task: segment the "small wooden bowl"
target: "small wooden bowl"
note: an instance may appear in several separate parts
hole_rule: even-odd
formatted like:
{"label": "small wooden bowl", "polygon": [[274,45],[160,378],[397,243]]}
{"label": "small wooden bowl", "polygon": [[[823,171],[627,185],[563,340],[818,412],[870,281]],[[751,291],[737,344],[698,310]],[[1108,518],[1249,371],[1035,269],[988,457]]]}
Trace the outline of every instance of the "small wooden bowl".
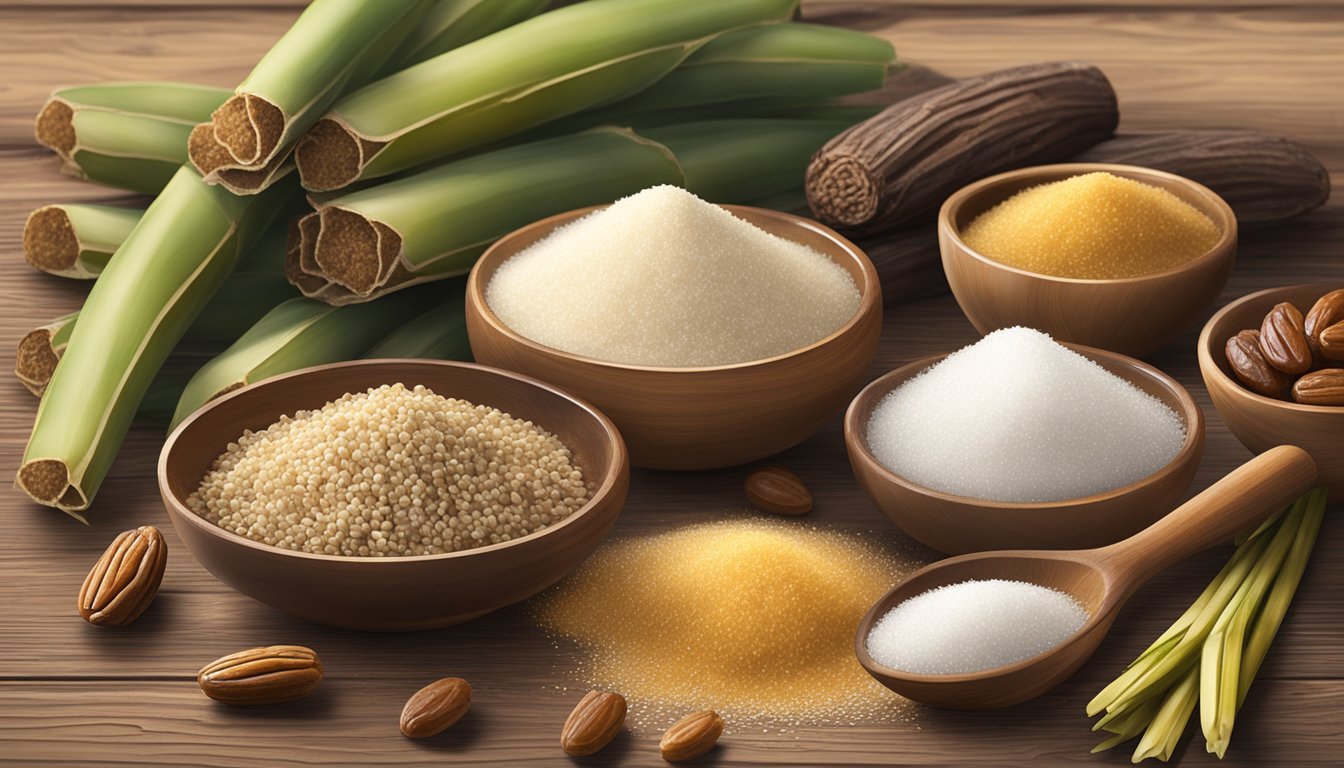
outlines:
{"label": "small wooden bowl", "polygon": [[[213,575],[240,592],[293,615],[319,623],[355,629],[401,631],[439,628],[463,622],[525,599],[555,583],[579,565],[603,540],[624,503],[630,481],[627,455],[619,433],[603,414],[568,394],[524,376],[467,363],[396,359],[361,361],[318,366],[250,385],[208,404],[177,426],[163,447],[158,468],[160,490],[172,524],[189,551]],[[421,383],[441,395],[496,407],[514,416],[529,419],[559,437],[568,446],[594,492],[589,503],[563,521],[517,540],[454,553],[394,558],[365,558],[312,554],[276,548],[229,532],[197,516],[184,503],[218,456],[246,429],[262,430],[283,415],[321,406],[345,393],[398,382],[411,386]]]}
{"label": "small wooden bowl", "polygon": [[1063,344],[1154,397],[1175,411],[1186,427],[1186,436],[1179,452],[1167,465],[1144,479],[1110,491],[1073,500],[1036,503],[997,502],[944,493],[915,484],[890,471],[875,458],[868,445],[867,430],[873,411],[892,390],[947,356],[937,355],[914,361],[875,380],[856,397],[847,411],[844,428],[846,446],[856,478],[875,504],[897,526],[923,544],[949,555],[1001,549],[1088,549],[1113,543],[1145,528],[1177,506],[1193,480],[1201,458],[1204,441],[1204,419],[1197,404],[1179,383],[1147,364],[1117,354],[1074,344]]}
{"label": "small wooden bowl", "polygon": [[467,284],[466,313],[468,332],[475,360],[534,376],[587,399],[616,422],[629,448],[632,464],[648,468],[683,470],[706,469],[738,465],[777,453],[807,439],[859,389],[874,354],[881,329],[882,305],[877,270],[859,248],[829,228],[795,215],[742,206],[723,206],[729,211],[770,233],[810,246],[830,257],[850,273],[862,294],[858,311],[843,327],[813,344],[772,358],[725,366],[675,368],[619,364],[571,354],[534,342],[506,327],[487,305],[484,292],[496,270],[510,257],[568,223],[604,206],[596,206],[553,216],[516,231],[496,242],[475,264]]}
{"label": "small wooden bowl", "polygon": [[1297,285],[1260,291],[1233,301],[1214,314],[1203,328],[1197,346],[1200,371],[1214,406],[1231,431],[1244,446],[1253,452],[1260,453],[1279,444],[1295,445],[1307,451],[1316,462],[1321,483],[1330,486],[1331,500],[1344,499],[1344,407],[1316,406],[1265,397],[1246,389],[1235,379],[1226,360],[1224,349],[1227,339],[1244,329],[1258,329],[1266,313],[1276,304],[1287,301],[1297,307],[1305,314],[1321,295],[1344,286],[1344,282]]}
{"label": "small wooden bowl", "polygon": [[[1237,222],[1231,207],[1215,193],[1196,182],[1169,173],[1132,166],[1095,163],[1076,163],[1023,168],[983,179],[957,191],[943,204],[937,221],[944,272],[960,307],[981,334],[1016,324],[1045,331],[1057,339],[1133,355],[1144,355],[1161,347],[1196,320],[1218,296],[1234,264],[1237,241]],[[959,235],[977,216],[1025,188],[1100,170],[1163,188],[1210,216],[1223,235],[1207,254],[1172,269],[1138,277],[1110,279],[1078,279],[1036,274],[998,262],[969,248]]]}

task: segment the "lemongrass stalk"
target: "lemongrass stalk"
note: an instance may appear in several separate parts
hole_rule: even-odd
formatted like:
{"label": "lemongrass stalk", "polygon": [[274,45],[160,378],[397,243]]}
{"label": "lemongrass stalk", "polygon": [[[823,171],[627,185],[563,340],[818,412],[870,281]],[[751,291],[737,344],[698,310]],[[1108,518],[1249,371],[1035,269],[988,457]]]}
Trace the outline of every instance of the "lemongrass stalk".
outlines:
{"label": "lemongrass stalk", "polygon": [[81,520],[110,467],[136,409],[160,366],[186,330],[234,267],[239,252],[253,243],[292,191],[285,187],[257,198],[239,198],[206,183],[189,167],[182,167],[158,196],[94,285],[37,412],[35,423],[17,478],[17,485],[35,501],[67,512]]}
{"label": "lemongrass stalk", "polygon": [[362,355],[365,359],[385,358],[416,358],[471,361],[472,355],[466,332],[464,284],[447,289],[447,299],[439,305],[412,319],[393,331]]}
{"label": "lemongrass stalk", "polygon": [[1277,576],[1273,586],[1254,622],[1254,627],[1243,651],[1243,663],[1238,683],[1237,700],[1239,708],[1243,702],[1285,617],[1303,575],[1317,539],[1324,517],[1328,493],[1326,487],[1320,487],[1305,496],[1304,516],[1283,567]]}
{"label": "lemongrass stalk", "polygon": [[1111,717],[1117,715],[1149,698],[1162,695],[1183,674],[1186,664],[1196,657],[1216,621],[1247,577],[1268,542],[1262,537],[1238,549],[1225,575],[1216,587],[1210,584],[1208,599],[1171,646],[1162,655],[1152,654],[1143,663],[1132,666],[1088,704],[1088,713],[1093,716],[1104,708]]}
{"label": "lemongrass stalk", "polygon": [[881,89],[896,55],[890,43],[882,38],[843,28],[802,23],[784,23],[730,32],[704,45],[668,75],[640,93],[598,111],[618,115],[673,108],[716,104],[744,99],[777,98],[799,101],[824,99]]}
{"label": "lemongrass stalk", "polygon": [[411,33],[404,46],[410,53],[399,61],[399,68],[432,58],[520,22],[539,13],[549,4],[549,0],[439,0],[436,4],[425,12],[416,29]]}
{"label": "lemongrass stalk", "polygon": [[58,153],[63,162],[62,170],[75,177],[115,187],[148,194],[157,194],[187,159],[187,139],[194,125],[208,118],[231,94],[225,89],[179,83],[157,82],[112,82],[54,90],[35,121],[36,140]]}
{"label": "lemongrass stalk", "polygon": [[725,0],[690,3],[683,0],[590,0],[545,13],[382,79],[342,98],[306,135],[295,150],[303,186],[312,191],[336,190],[359,180],[383,176],[482,145],[560,117],[633,95],[667,75],[703,44],[726,32],[790,18],[798,0]]}
{"label": "lemongrass stalk", "polygon": [[256,194],[282,176],[291,146],[341,94],[376,77],[418,25],[431,0],[314,0],[259,62],[225,102],[190,133],[188,155],[207,183],[221,184],[237,194]]}
{"label": "lemongrass stalk", "polygon": [[1161,702],[1155,699],[1144,702],[1144,705],[1105,725],[1099,723],[1093,726],[1093,732],[1101,730],[1110,733],[1105,739],[1090,750],[1093,754],[1108,750],[1140,735],[1151,723],[1157,712]]}
{"label": "lemongrass stalk", "polygon": [[211,400],[237,388],[283,373],[319,364],[357,359],[379,341],[442,297],[438,292],[423,289],[391,300],[335,307],[305,298],[290,299],[269,311],[232,345],[201,368],[185,387],[174,414],[174,425]]}
{"label": "lemongrass stalk", "polygon": [[[414,175],[319,203],[320,226],[308,271],[334,288],[316,294],[332,304],[366,300],[392,289],[466,272],[491,242],[526,223],[573,208],[608,202],[655,184],[685,184],[681,169],[666,148],[624,129],[604,128],[561,138],[512,147],[450,163]],[[315,293],[299,282],[307,295]]]}
{"label": "lemongrass stalk", "polygon": [[1280,521],[1299,507],[1305,507],[1310,496],[1310,493],[1298,499],[1291,505],[1267,519],[1254,528],[1244,531],[1236,537],[1235,544],[1239,546],[1255,538],[1275,529]]}
{"label": "lemongrass stalk", "polygon": [[90,204],[46,205],[33,211],[26,220],[23,235],[23,248],[26,261],[35,268],[53,275],[75,279],[95,279],[111,256],[128,235],[143,214],[142,209]]}
{"label": "lemongrass stalk", "polygon": [[1131,759],[1133,764],[1154,757],[1165,763],[1169,760],[1180,740],[1192,715],[1199,696],[1200,671],[1198,665],[1192,663],[1176,685],[1166,692],[1157,711],[1148,727],[1144,732]]}
{"label": "lemongrass stalk", "polygon": [[1200,661],[1200,719],[1208,750],[1222,758],[1229,744],[1237,707],[1238,679],[1242,665],[1242,648],[1250,621],[1281,567],[1300,525],[1304,510],[1295,507],[1279,526],[1248,577],[1219,617],[1203,646]]}

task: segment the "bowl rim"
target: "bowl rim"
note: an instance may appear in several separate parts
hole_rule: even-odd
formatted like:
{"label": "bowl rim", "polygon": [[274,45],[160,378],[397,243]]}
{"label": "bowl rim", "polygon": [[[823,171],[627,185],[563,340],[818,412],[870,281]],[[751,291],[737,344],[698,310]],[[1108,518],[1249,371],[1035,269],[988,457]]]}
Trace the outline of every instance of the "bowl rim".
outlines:
{"label": "bowl rim", "polygon": [[[1235,245],[1238,239],[1238,224],[1235,213],[1222,197],[1201,183],[1180,175],[1142,166],[1114,163],[1060,163],[1015,169],[978,180],[961,188],[948,197],[938,212],[938,230],[946,234],[965,254],[986,265],[1020,276],[1063,284],[1090,285],[1132,285],[1169,278],[1185,272],[1193,272],[1220,261],[1235,257]],[[1220,238],[1203,255],[1161,271],[1127,277],[1111,278],[1078,278],[1050,275],[1018,268],[982,254],[965,243],[955,222],[957,213],[970,201],[1002,184],[1024,178],[1035,178],[1065,174],[1064,178],[1093,172],[1107,172],[1127,178],[1141,177],[1162,179],[1179,183],[1209,202],[1210,208],[1218,213],[1217,218],[1202,210],[1220,228]],[[1043,179],[1037,184],[1050,183]]]}
{"label": "bowl rim", "polygon": [[[510,242],[539,230],[552,230],[612,205],[602,204],[570,210],[544,218],[513,231],[494,242],[474,264],[469,275],[466,290],[467,302],[494,331],[534,353],[546,355],[570,362],[636,372],[667,374],[688,374],[733,371],[776,363],[806,354],[830,344],[852,332],[872,312],[882,307],[880,278],[875,267],[864,250],[825,224],[795,214],[747,205],[717,204],[737,217],[755,225],[752,217],[775,219],[793,227],[812,231],[833,242],[859,265],[863,280],[855,282],[861,296],[856,310],[844,324],[829,334],[804,346],[769,357],[724,365],[683,367],[641,365],[603,360],[569,352],[537,342],[518,333],[504,323],[489,306],[480,274],[488,266],[502,266],[514,253],[505,258],[500,256]],[[823,255],[838,263],[833,254],[823,251]]]}
{"label": "bowl rim", "polygon": [[[1344,416],[1344,407],[1306,404],[1264,396],[1248,389],[1233,377],[1225,373],[1215,358],[1213,330],[1233,312],[1254,301],[1298,290],[1321,288],[1324,292],[1344,288],[1344,281],[1334,283],[1322,282],[1302,283],[1259,290],[1234,299],[1215,312],[1202,328],[1197,343],[1197,356],[1201,375],[1207,378],[1216,376],[1220,383],[1225,383],[1241,397],[1247,398],[1252,402],[1307,414],[1337,415]],[[1226,344],[1227,339],[1223,339],[1220,344]],[[1344,361],[1340,361],[1340,367],[1344,367]]]}
{"label": "bowl rim", "polygon": [[[161,449],[156,470],[160,494],[172,517],[183,519],[196,528],[225,541],[264,553],[300,559],[375,567],[380,564],[384,567],[456,559],[494,552],[538,539],[557,531],[592,513],[616,488],[629,466],[627,450],[620,432],[607,416],[587,402],[559,388],[529,376],[477,363],[413,358],[375,358],[316,365],[273,377],[239,388],[208,402],[177,425],[166,439]],[[286,549],[254,540],[227,530],[199,516],[172,490],[168,481],[168,467],[172,451],[187,430],[206,413],[217,408],[224,407],[237,398],[295,378],[314,376],[333,370],[353,368],[375,368],[389,364],[410,364],[432,368],[451,368],[507,378],[547,391],[567,401],[584,413],[599,426],[611,455],[602,469],[602,481],[584,505],[563,520],[516,539],[466,550],[422,555],[373,557],[334,555]]]}
{"label": "bowl rim", "polygon": [[[1186,428],[1181,446],[1171,460],[1151,474],[1120,487],[1087,496],[1046,502],[1001,502],[943,492],[920,485],[895,473],[873,455],[867,439],[867,423],[859,424],[859,413],[870,400],[876,405],[897,387],[953,353],[929,355],[907,363],[875,379],[856,395],[847,409],[844,421],[845,441],[851,457],[858,457],[884,480],[913,493],[943,502],[981,508],[990,511],[1048,511],[1088,506],[1113,500],[1154,484],[1176,473],[1203,446],[1204,414],[1187,389],[1160,369],[1132,357],[1094,347],[1055,340],[1061,345],[1088,358],[1099,357],[1121,364],[1129,371],[1138,371],[1157,381],[1174,393],[1181,407],[1174,409]],[[1132,378],[1120,377],[1132,385]]]}

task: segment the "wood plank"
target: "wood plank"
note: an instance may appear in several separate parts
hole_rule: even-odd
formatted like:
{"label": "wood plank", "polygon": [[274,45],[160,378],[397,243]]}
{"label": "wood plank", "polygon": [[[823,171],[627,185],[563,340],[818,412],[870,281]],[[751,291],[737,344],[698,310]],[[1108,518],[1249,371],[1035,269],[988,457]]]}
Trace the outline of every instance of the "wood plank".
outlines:
{"label": "wood plank", "polygon": [[[480,682],[474,686],[472,709],[457,725],[441,736],[421,741],[406,740],[397,732],[396,719],[405,698],[437,670],[418,674],[329,681],[307,700],[258,709],[232,708],[207,701],[191,680],[136,682],[131,696],[124,681],[37,683],[24,681],[0,683],[0,698],[12,704],[12,713],[0,722],[0,765],[87,764],[133,766],[163,764],[242,768],[249,766],[475,765],[568,764],[558,746],[559,727],[582,691],[541,687],[527,692]],[[1082,697],[1060,695],[997,713],[925,712],[909,723],[822,730],[728,732],[704,764],[719,766],[844,766],[861,765],[964,766],[1128,764],[1128,750],[1120,749],[1089,758],[1087,752],[1096,741],[1084,716]],[[1191,739],[1177,759],[1188,766],[1334,766],[1341,731],[1336,717],[1295,717],[1300,712],[1332,713],[1344,708],[1344,682],[1292,680],[1265,687],[1242,710],[1227,759],[1220,762]],[[605,752],[573,763],[596,766],[666,766],[657,754],[657,731],[624,732]],[[1042,741],[1036,734],[1042,722],[1057,725],[1060,737]],[[303,750],[295,749],[295,734],[302,734]],[[881,746],[899,741],[899,749]]]}
{"label": "wood plank", "polygon": [[[7,535],[0,540],[0,600],[9,617],[0,638],[0,764],[243,765],[384,764],[557,765],[556,730],[582,687],[576,667],[582,655],[537,633],[523,605],[447,631],[381,636],[332,630],[287,618],[218,584],[194,561],[169,529],[170,564],[162,596],[139,622],[120,631],[88,627],[73,614],[74,595],[85,571],[116,531],[146,522],[168,527],[151,478],[161,434],[137,427],[101,493],[87,529],[9,490],[0,497]],[[808,2],[809,17],[870,29],[893,40],[903,58],[958,76],[1028,61],[1078,57],[1102,64],[1120,91],[1126,128],[1231,127],[1281,131],[1309,144],[1344,184],[1344,103],[1329,97],[1343,87],[1344,8],[1261,5],[1216,14],[1203,0],[1174,5],[1124,0],[1099,5],[1046,1],[1026,5],[976,0],[953,3]],[[50,6],[0,9],[0,66],[12,75],[0,97],[0,166],[8,172],[0,197],[0,239],[11,257],[0,261],[0,346],[9,349],[30,327],[77,306],[85,286],[33,274],[16,255],[19,232],[28,210],[50,200],[130,200],[129,196],[59,177],[54,160],[32,146],[30,117],[53,86],[87,80],[168,77],[229,85],[241,77],[298,10],[292,2],[242,10],[178,2],[150,9],[133,0],[110,7]],[[1071,681],[1038,702],[988,715],[922,712],[910,723],[733,735],[710,763],[721,765],[1023,765],[1122,764],[1128,752],[1093,757],[1083,704],[1187,605],[1227,555],[1223,547],[1175,567],[1138,593],[1097,656]],[[1297,602],[1246,706],[1226,765],[1335,765],[1344,737],[1334,713],[1344,704],[1344,647],[1337,641],[1344,611],[1336,597],[1344,583],[1344,526],[1331,519]],[[315,646],[327,661],[330,680],[319,696],[291,707],[241,712],[206,702],[190,680],[198,666],[228,651],[269,642],[300,642]],[[1303,220],[1243,238],[1237,268],[1220,302],[1259,288],[1310,279],[1344,281],[1344,200]],[[639,472],[615,535],[639,535],[742,511],[741,469],[691,475]],[[818,503],[812,521],[920,551],[879,515],[852,481],[836,419],[811,440],[779,457],[812,486]],[[948,296],[889,311],[874,376],[906,361],[969,343],[976,335]],[[452,734],[425,744],[407,742],[392,724],[406,696],[428,679],[445,674],[464,674],[477,686],[476,709]],[[1194,367],[1194,328],[1149,359],[1191,389],[1208,419],[1208,440],[1195,491],[1249,457],[1215,415]],[[36,402],[8,376],[0,386],[0,467],[18,466]],[[596,764],[662,765],[653,752],[656,733],[621,740]],[[1212,765],[1197,738],[1188,740],[1182,763]]]}

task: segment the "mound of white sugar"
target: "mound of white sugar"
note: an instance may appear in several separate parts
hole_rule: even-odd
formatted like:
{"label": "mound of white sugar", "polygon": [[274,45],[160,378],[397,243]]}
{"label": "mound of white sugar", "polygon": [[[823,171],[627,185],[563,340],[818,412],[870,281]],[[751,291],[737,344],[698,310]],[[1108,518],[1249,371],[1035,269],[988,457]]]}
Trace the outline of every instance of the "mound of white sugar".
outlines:
{"label": "mound of white sugar", "polygon": [[563,227],[501,264],[486,289],[487,304],[505,325],[530,340],[567,352],[618,363],[671,367],[728,365],[767,358],[806,346],[840,329],[858,310],[859,293],[851,276],[821,252],[768,233],[677,187],[656,185]]}
{"label": "mound of white sugar", "polygon": [[1124,486],[1155,473],[1174,458],[1183,444],[1186,430],[1177,414],[1158,400],[1040,332],[1019,327],[1000,330],[955,353],[894,390],[876,408],[868,426],[867,441],[876,459],[895,473],[916,484],[946,493],[1000,502],[1046,502],[1079,498]]}
{"label": "mound of white sugar", "polygon": [[1088,615],[1077,601],[1060,591],[1020,581],[993,579],[968,581],[933,589],[899,603],[874,625],[867,639],[867,651],[877,662],[897,670],[921,674],[963,674],[996,668],[1027,659],[1060,645],[1082,627]]}

